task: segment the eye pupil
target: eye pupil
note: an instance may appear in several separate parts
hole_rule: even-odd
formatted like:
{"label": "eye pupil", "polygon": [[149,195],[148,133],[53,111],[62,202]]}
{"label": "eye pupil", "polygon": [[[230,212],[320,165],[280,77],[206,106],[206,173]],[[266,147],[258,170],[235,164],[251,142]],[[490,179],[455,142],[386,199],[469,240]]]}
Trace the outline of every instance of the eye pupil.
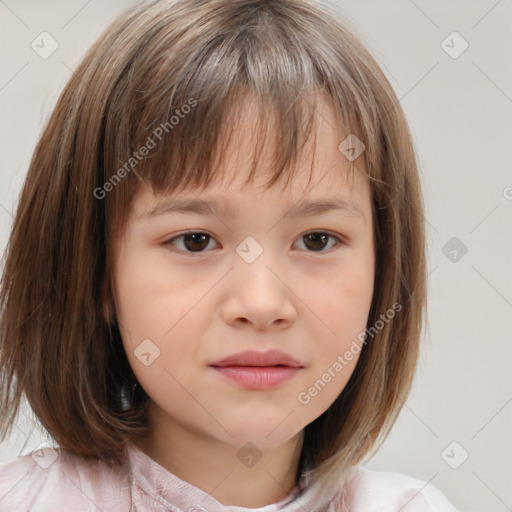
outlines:
{"label": "eye pupil", "polygon": [[[194,249],[202,250],[207,247],[208,243],[209,235],[201,233],[190,233],[192,234],[187,234],[183,236],[183,240],[188,249]],[[192,247],[190,246],[189,241],[192,241]],[[199,247],[193,245],[196,244],[199,243]]]}
{"label": "eye pupil", "polygon": [[[322,249],[324,248],[328,238],[328,235],[321,233],[310,233],[312,234],[305,235],[304,238],[305,240],[309,240],[308,239],[313,241],[313,246],[315,246],[315,244],[320,244],[320,247],[312,247],[318,249]],[[306,246],[310,247],[308,243],[306,241]]]}

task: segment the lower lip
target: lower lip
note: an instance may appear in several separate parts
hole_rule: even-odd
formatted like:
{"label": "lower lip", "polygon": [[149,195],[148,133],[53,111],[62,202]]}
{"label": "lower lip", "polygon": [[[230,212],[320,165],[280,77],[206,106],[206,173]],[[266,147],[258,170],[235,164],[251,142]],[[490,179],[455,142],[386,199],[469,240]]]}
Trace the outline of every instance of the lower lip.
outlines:
{"label": "lower lip", "polygon": [[287,381],[296,375],[301,368],[283,366],[281,367],[250,367],[232,366],[230,367],[213,367],[213,369],[220,373],[225,377],[237,383],[243,387],[248,389],[259,390],[266,390],[274,388]]}

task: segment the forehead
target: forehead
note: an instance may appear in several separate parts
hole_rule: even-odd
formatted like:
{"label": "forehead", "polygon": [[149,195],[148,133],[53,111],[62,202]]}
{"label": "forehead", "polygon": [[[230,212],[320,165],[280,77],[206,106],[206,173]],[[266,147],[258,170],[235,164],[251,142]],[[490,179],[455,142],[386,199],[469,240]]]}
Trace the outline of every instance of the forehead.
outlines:
{"label": "forehead", "polygon": [[312,168],[299,167],[293,175],[289,184],[285,188],[279,183],[269,188],[265,186],[262,176],[257,174],[255,182],[242,183],[235,171],[224,183],[215,183],[204,189],[190,187],[170,193],[159,193],[147,187],[139,190],[134,201],[131,216],[134,221],[145,221],[169,213],[184,213],[231,218],[239,217],[244,211],[256,211],[259,207],[265,210],[278,210],[288,218],[306,217],[332,211],[358,218],[364,222],[371,217],[371,205],[368,179],[357,171],[349,176],[346,170],[337,164],[326,169],[316,166]]}
{"label": "forehead", "polygon": [[[326,95],[318,92],[313,105],[314,111],[310,130],[300,131],[306,126],[302,126],[297,133],[278,133],[282,128],[278,125],[276,112],[266,105],[262,107],[249,95],[232,110],[229,120],[236,124],[236,129],[230,132],[230,138],[220,155],[222,155],[217,165],[229,172],[228,183],[238,184],[244,177],[243,170],[249,168],[251,163],[256,160],[258,164],[258,174],[262,179],[273,174],[275,162],[273,158],[282,148],[278,146],[283,136],[288,140],[293,137],[298,140],[296,160],[293,170],[293,182],[296,188],[301,188],[305,191],[308,175],[305,171],[310,167],[310,173],[315,174],[315,181],[321,180],[323,174],[328,174],[326,186],[331,186],[334,182],[349,176],[349,171],[364,166],[364,151],[355,160],[348,160],[344,142],[351,134],[340,125]],[[265,137],[260,145],[254,144],[263,124]],[[340,172],[330,173],[329,170],[337,168]],[[301,138],[307,132],[307,139]],[[300,123],[306,123],[303,118]]]}
{"label": "forehead", "polygon": [[[134,202],[134,213],[137,218],[162,198],[219,199],[219,206],[229,212],[230,204],[250,196],[258,198],[265,194],[269,201],[296,202],[303,198],[319,199],[338,195],[347,198],[354,197],[354,203],[360,202],[364,203],[369,191],[368,177],[359,169],[364,166],[364,154],[360,156],[355,162],[348,159],[340,147],[348,134],[339,127],[333,112],[326,101],[319,100],[315,110],[313,134],[299,148],[299,152],[289,171],[289,179],[276,181],[270,188],[267,181],[275,174],[275,155],[279,150],[275,129],[275,121],[272,115],[272,109],[268,111],[269,116],[264,117],[257,104],[249,96],[232,113],[231,120],[236,123],[236,129],[230,132],[230,138],[220,145],[221,150],[217,154],[213,182],[206,188],[187,186],[168,192],[140,188]],[[260,146],[256,147],[254,142],[261,123],[266,123],[265,138]],[[249,180],[249,171],[256,160],[256,171],[253,179]],[[288,174],[283,172],[283,177],[288,178]]]}

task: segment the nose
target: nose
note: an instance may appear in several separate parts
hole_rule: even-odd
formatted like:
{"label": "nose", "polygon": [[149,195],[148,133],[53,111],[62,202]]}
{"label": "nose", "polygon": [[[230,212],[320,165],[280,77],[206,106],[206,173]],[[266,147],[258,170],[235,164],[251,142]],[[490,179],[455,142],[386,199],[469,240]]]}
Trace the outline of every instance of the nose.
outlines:
{"label": "nose", "polygon": [[291,326],[297,318],[297,312],[294,303],[296,296],[292,290],[293,284],[289,282],[291,279],[271,255],[269,250],[265,250],[260,256],[250,263],[237,256],[234,260],[234,267],[230,273],[230,279],[229,288],[223,308],[222,314],[225,322],[234,327],[245,327],[260,330],[280,330]]}

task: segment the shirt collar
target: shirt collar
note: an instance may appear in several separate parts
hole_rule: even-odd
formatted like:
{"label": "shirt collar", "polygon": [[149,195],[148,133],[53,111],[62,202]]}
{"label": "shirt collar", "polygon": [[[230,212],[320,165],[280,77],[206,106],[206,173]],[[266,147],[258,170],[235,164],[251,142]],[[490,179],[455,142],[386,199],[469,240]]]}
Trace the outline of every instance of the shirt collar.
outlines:
{"label": "shirt collar", "polygon": [[133,512],[143,511],[202,512],[302,512],[309,510],[307,503],[307,497],[300,487],[296,486],[293,491],[280,501],[263,507],[255,508],[249,508],[225,505],[221,503],[206,492],[185,481],[168,471],[147,455],[131,442],[127,448],[130,464],[131,480],[132,508]]}

